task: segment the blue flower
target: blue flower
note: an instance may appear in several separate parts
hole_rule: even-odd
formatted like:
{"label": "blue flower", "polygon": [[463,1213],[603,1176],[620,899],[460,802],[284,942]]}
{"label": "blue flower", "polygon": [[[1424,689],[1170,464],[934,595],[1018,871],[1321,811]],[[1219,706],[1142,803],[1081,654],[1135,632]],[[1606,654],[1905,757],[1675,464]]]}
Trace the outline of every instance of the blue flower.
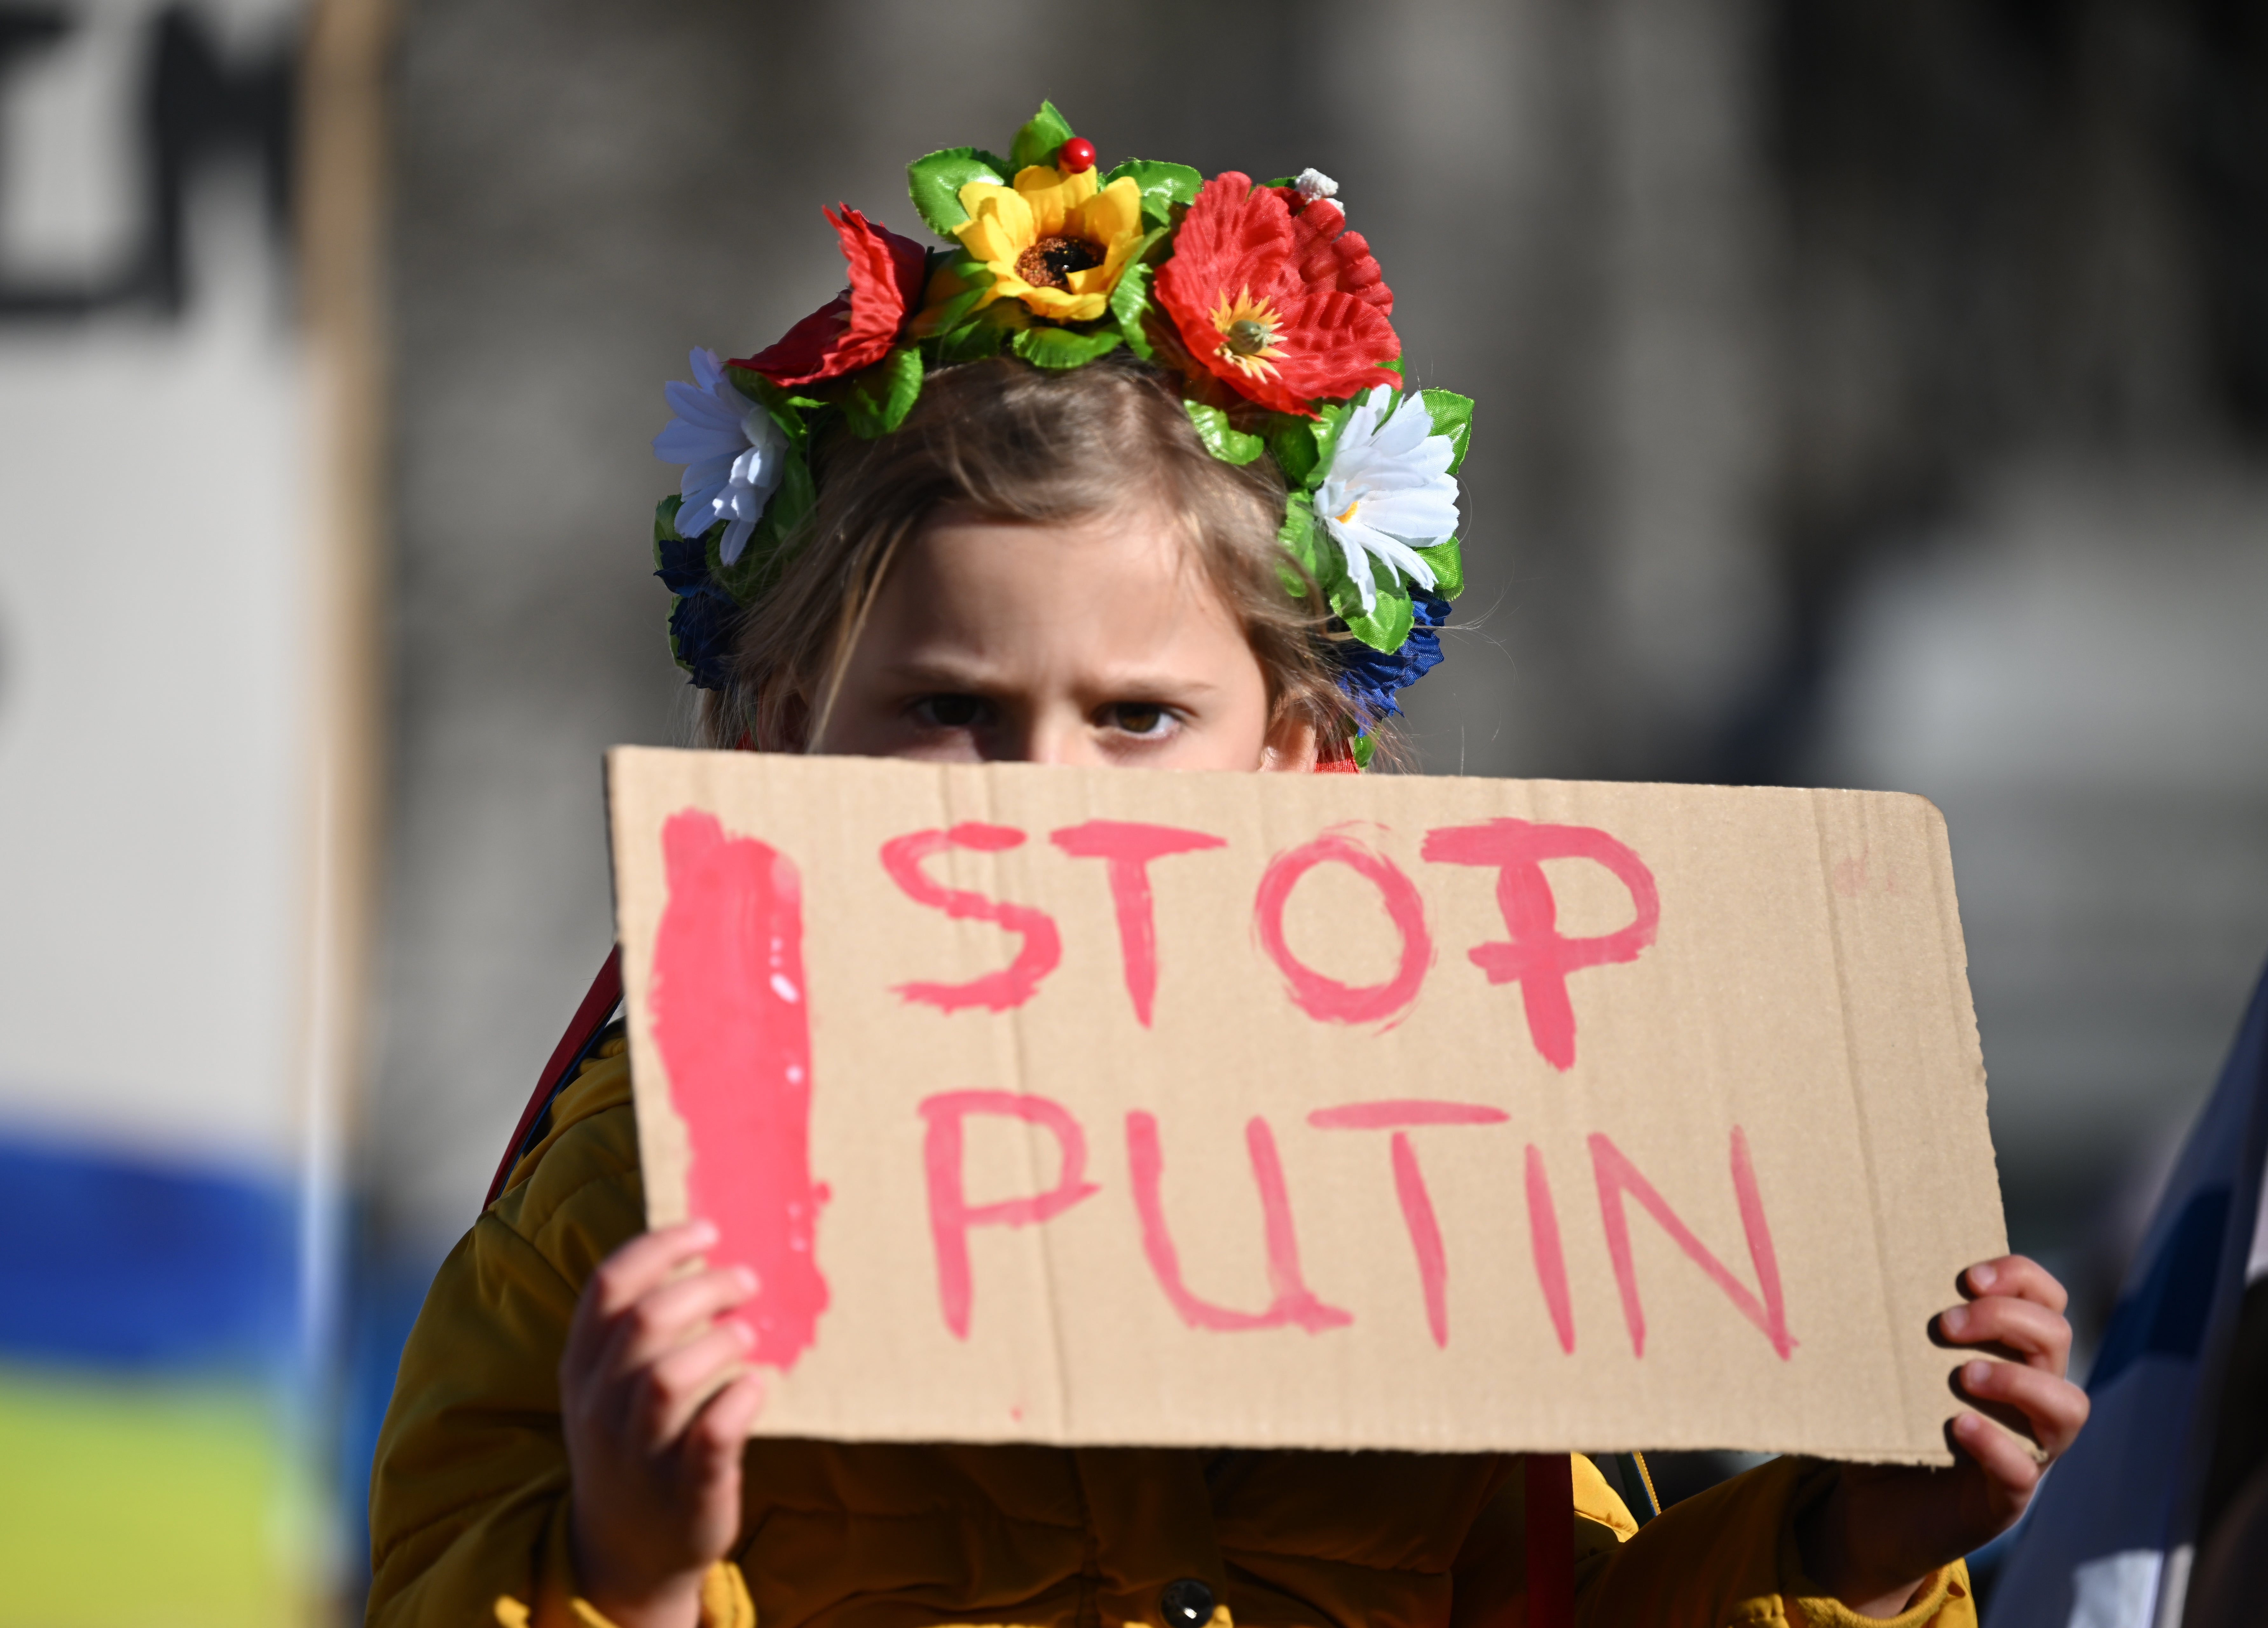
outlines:
{"label": "blue flower", "polygon": [[658,527],[655,556],[657,569],[655,574],[674,594],[688,595],[710,582],[705,546],[698,534],[689,539],[680,534],[662,538]]}
{"label": "blue flower", "polygon": [[668,623],[673,649],[679,665],[687,671],[692,684],[702,689],[724,689],[730,680],[731,637],[739,608],[727,593],[705,582],[689,593],[681,593],[673,603]]}
{"label": "blue flower", "polygon": [[1410,633],[1395,652],[1382,652],[1353,637],[1334,640],[1332,647],[1339,666],[1337,684],[1358,705],[1367,718],[1377,719],[1400,715],[1395,693],[1413,683],[1443,659],[1438,629],[1446,623],[1452,608],[1446,600],[1421,593],[1413,596],[1414,625]]}

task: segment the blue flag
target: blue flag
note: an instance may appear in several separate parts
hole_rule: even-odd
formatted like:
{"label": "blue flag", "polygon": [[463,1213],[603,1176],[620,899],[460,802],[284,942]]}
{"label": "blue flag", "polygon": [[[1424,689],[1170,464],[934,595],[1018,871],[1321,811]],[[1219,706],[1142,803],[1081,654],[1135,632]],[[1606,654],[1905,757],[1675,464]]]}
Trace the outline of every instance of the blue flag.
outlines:
{"label": "blue flag", "polygon": [[2176,1628],[2183,1612],[2225,1372],[2252,1258],[2268,1145],[2268,976],[2264,976],[2216,1089],[2190,1136],[2137,1256],[2088,1379],[2093,1413],[2073,1448],[2045,1479],[2002,1567],[1990,1613],[1991,1628]]}

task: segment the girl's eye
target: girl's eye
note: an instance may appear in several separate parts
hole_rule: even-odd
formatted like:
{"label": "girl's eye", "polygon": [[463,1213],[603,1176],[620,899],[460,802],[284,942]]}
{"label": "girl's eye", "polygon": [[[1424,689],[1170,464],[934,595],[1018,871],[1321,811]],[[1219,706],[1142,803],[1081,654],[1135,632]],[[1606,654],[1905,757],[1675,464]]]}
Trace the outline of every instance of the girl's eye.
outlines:
{"label": "girl's eye", "polygon": [[1168,709],[1158,704],[1142,703],[1113,704],[1105,711],[1109,726],[1127,734],[1138,737],[1157,737],[1167,733],[1175,720]]}
{"label": "girl's eye", "polygon": [[983,704],[980,697],[966,695],[949,695],[926,697],[915,704],[913,711],[917,720],[929,726],[945,729],[961,729],[973,726],[983,717]]}

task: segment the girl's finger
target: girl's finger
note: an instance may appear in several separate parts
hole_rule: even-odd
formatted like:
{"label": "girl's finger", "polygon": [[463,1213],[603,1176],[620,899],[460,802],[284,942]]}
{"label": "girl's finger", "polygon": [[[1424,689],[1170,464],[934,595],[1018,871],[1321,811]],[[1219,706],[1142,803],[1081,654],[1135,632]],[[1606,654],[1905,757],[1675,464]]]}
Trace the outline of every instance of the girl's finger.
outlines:
{"label": "girl's finger", "polygon": [[578,1323],[604,1322],[669,1278],[684,1263],[715,1245],[718,1235],[713,1224],[703,1219],[640,1235],[616,1249],[594,1270],[578,1298],[575,1317]]}
{"label": "girl's finger", "polygon": [[1995,1295],[1946,1309],[1937,1320],[1943,1338],[1953,1344],[1997,1346],[2014,1358],[2060,1375],[2067,1364],[2072,1335],[2068,1322],[2062,1316],[2033,1301]]}
{"label": "girl's finger", "polygon": [[2068,1296],[2061,1283],[2036,1263],[2023,1256],[2010,1255],[1979,1263],[1965,1270],[1960,1280],[1963,1292],[1977,1296],[1996,1295],[2024,1299],[2059,1315],[2067,1308]]}
{"label": "girl's finger", "polygon": [[2090,1404],[2085,1390],[2057,1376],[2021,1364],[1977,1360],[1964,1364],[1959,1377],[1961,1393],[1987,1410],[2006,1416],[2010,1411],[2021,1417],[2026,1431],[2051,1460],[2068,1449],[2088,1417]]}
{"label": "girl's finger", "polygon": [[688,1440],[713,1461],[738,1455],[767,1396],[766,1381],[761,1373],[749,1370],[708,1400],[688,1433]]}
{"label": "girl's finger", "polygon": [[637,1433],[641,1445],[649,1451],[661,1449],[676,1441],[704,1403],[729,1380],[753,1345],[754,1336],[742,1323],[732,1322],[717,1326],[699,1338],[657,1359],[638,1376]]}
{"label": "girl's finger", "polygon": [[680,1481],[697,1499],[696,1530],[702,1535],[703,1551],[721,1555],[728,1550],[740,1527],[739,1481],[742,1456],[750,1427],[767,1395],[763,1379],[755,1373],[744,1373],[711,1397],[688,1428],[679,1450]]}
{"label": "girl's finger", "polygon": [[750,1269],[737,1264],[715,1268],[653,1287],[616,1316],[607,1345],[604,1373],[621,1376],[643,1366],[703,1330],[714,1317],[745,1302],[756,1290],[756,1278]]}
{"label": "girl's finger", "polygon": [[2018,1440],[1999,1430],[1977,1413],[1963,1413],[1953,1421],[1953,1433],[1957,1447],[1972,1459],[2008,1503],[2021,1510],[2036,1486],[2044,1469]]}

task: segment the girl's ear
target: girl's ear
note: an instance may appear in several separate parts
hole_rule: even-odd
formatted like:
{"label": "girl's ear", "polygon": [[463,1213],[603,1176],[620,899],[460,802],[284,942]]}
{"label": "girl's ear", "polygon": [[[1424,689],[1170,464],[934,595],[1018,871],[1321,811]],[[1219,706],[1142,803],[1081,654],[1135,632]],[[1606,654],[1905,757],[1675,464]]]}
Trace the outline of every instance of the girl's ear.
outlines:
{"label": "girl's ear", "polygon": [[1312,722],[1287,713],[1270,729],[1258,767],[1262,772],[1314,772],[1320,750],[1317,732]]}

